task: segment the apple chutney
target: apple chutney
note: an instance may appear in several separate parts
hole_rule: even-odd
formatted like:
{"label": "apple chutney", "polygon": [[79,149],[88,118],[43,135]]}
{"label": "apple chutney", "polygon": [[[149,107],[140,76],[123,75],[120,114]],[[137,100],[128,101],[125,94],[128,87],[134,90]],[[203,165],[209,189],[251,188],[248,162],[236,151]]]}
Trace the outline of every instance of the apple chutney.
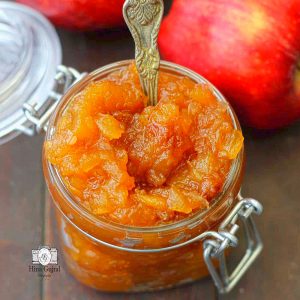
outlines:
{"label": "apple chutney", "polygon": [[[160,252],[160,248],[183,243],[205,231],[216,229],[235,203],[240,186],[243,163],[243,137],[235,116],[228,104],[215,90],[212,86],[198,75],[189,76],[188,71],[177,69],[171,64],[163,63],[159,74],[158,101],[157,106],[147,106],[148,99],[142,92],[135,66],[129,61],[108,66],[93,73],[76,85],[65,95],[51,121],[44,147],[44,167],[46,179],[57,209],[56,213],[60,236],[67,265],[71,273],[80,281],[94,288],[107,291],[141,291],[165,288],[198,279],[208,274],[201,249],[203,242],[197,241],[181,247]],[[123,248],[134,250],[126,252]],[[158,251],[146,251],[154,248]]]}

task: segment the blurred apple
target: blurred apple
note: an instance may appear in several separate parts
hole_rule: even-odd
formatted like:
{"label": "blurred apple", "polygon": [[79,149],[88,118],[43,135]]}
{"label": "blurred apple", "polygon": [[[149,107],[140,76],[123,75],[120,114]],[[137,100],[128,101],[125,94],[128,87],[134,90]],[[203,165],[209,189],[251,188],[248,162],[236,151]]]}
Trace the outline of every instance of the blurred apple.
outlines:
{"label": "blurred apple", "polygon": [[122,7],[125,0],[16,0],[19,2],[38,10],[51,20],[55,25],[67,28],[83,30],[117,27],[123,24]]}
{"label": "blurred apple", "polygon": [[164,58],[188,67],[203,75],[218,87],[232,104],[244,124],[261,129],[271,129],[285,126],[300,117],[300,73],[299,69],[300,55],[300,0],[275,0],[271,1],[251,0],[174,0],[170,13],[163,22],[159,38],[160,50]]}

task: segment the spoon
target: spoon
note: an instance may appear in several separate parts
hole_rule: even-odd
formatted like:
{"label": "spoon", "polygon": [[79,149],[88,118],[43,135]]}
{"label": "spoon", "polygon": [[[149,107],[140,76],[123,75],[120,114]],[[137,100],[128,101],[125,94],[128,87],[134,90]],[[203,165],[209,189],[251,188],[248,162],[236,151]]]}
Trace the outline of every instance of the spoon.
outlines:
{"label": "spoon", "polygon": [[160,62],[160,57],[157,45],[157,40],[164,9],[164,5],[162,0],[126,0],[123,7],[123,15],[126,23],[131,33],[135,43],[135,60],[142,88],[145,94],[149,99],[148,105],[156,105],[158,100],[158,73]]}

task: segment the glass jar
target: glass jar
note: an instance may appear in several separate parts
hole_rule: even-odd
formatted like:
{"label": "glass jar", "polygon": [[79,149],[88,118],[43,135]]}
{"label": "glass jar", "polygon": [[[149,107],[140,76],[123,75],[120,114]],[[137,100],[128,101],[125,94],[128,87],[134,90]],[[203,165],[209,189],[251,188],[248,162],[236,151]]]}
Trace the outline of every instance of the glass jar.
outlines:
{"label": "glass jar", "polygon": [[[244,150],[242,149],[237,157],[233,162],[228,177],[220,194],[212,201],[209,209],[172,224],[142,228],[122,225],[113,223],[99,217],[95,217],[75,200],[64,185],[57,170],[43,156],[43,161],[45,177],[56,208],[56,216],[60,238],[66,263],[71,274],[77,279],[88,286],[104,291],[124,292],[131,291],[146,291],[166,288],[199,279],[211,273],[221,292],[229,290],[235,283],[225,274],[219,274],[212,259],[215,255],[220,259],[221,271],[226,268],[224,251],[229,245],[234,246],[237,241],[234,235],[237,228],[235,221],[238,216],[244,214],[246,227],[251,231],[248,217],[253,211],[259,213],[261,208],[258,202],[252,199],[241,200],[239,196],[244,164]],[[129,60],[108,65],[95,71],[78,82],[64,95],[51,118],[46,135],[46,141],[52,138],[58,120],[74,95],[83,90],[92,81],[101,80],[113,72],[133,62]],[[217,89],[201,76],[181,66],[168,62],[161,61],[161,71],[177,75],[186,76],[199,83],[206,83],[211,87],[218,100],[226,104],[235,129],[241,129],[238,120],[231,107]],[[259,238],[257,234],[252,240],[249,236],[250,253],[256,256],[261,248]],[[238,268],[246,269],[242,261]]]}

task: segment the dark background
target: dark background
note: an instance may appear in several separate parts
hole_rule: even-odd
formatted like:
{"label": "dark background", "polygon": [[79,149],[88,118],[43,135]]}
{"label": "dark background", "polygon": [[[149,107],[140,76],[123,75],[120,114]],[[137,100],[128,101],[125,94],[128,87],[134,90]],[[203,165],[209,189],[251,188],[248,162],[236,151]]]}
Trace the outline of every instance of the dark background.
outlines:
{"label": "dark background", "polygon": [[[139,299],[143,300],[154,299],[222,299],[239,300],[300,299],[300,180],[300,121],[288,128],[273,133],[258,133],[244,128],[247,162],[242,194],[261,200],[265,209],[262,216],[256,218],[265,246],[263,252],[231,295],[218,297],[212,282],[209,278],[195,283],[170,290],[155,293],[139,294],[119,294],[111,295],[94,291],[81,285],[66,273],[63,261],[59,252],[61,272],[48,279],[43,279],[28,271],[28,266],[31,262],[31,250],[44,244],[59,248],[55,229],[52,209],[43,178],[41,162],[43,135],[31,138],[22,136],[0,147],[0,294],[0,300],[21,299],[76,299],[99,299],[103,300],[120,299]],[[124,29],[102,32],[77,33],[58,30],[63,49],[63,63],[82,71],[90,71],[111,62],[134,57],[133,43],[128,32]]]}

